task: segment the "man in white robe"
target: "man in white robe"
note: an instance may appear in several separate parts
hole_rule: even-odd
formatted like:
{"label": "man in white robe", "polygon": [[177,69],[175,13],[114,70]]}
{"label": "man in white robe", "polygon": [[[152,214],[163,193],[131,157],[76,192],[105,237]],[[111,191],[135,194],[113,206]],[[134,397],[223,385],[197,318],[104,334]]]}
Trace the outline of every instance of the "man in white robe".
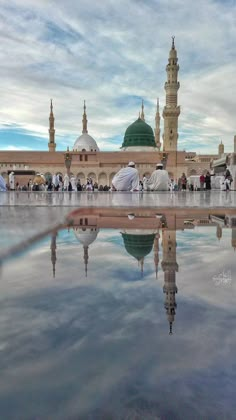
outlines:
{"label": "man in white robe", "polygon": [[6,191],[7,191],[6,184],[6,183],[3,177],[0,175],[0,191],[3,191],[1,192]]}
{"label": "man in white robe", "polygon": [[9,174],[9,178],[10,190],[15,190],[15,177],[14,172],[12,172]]}
{"label": "man in white robe", "polygon": [[164,164],[160,163],[156,165],[156,170],[154,170],[149,179],[145,181],[144,186],[144,190],[155,191],[168,191],[169,179],[168,173],[167,171],[163,169],[163,165]]}
{"label": "man in white robe", "polygon": [[129,162],[128,166],[119,170],[117,174],[113,177],[111,191],[139,191],[139,175],[138,171],[135,167],[135,163],[133,162]]}
{"label": "man in white robe", "polygon": [[69,177],[67,173],[64,175],[64,182],[63,187],[64,185],[64,191],[68,191],[69,183]]}

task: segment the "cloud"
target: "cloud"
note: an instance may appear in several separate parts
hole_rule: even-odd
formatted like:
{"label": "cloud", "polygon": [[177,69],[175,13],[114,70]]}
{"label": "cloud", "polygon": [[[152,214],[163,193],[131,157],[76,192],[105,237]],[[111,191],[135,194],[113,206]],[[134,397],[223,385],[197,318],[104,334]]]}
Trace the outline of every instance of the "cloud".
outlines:
{"label": "cloud", "polygon": [[[166,79],[165,68],[170,47],[171,35],[175,33],[180,67],[180,81],[179,102],[181,106],[181,114],[179,120],[179,149],[183,148],[216,152],[218,141],[222,137],[228,151],[232,150],[232,141],[235,129],[234,116],[234,99],[232,93],[235,89],[234,71],[236,58],[234,50],[236,8],[234,2],[223,2],[199,0],[198,4],[176,0],[167,6],[164,0],[143,2],[122,0],[118,2],[105,0],[102,4],[92,4],[84,0],[78,3],[74,0],[53,2],[43,1],[38,4],[31,0],[14,0],[10,5],[3,1],[0,18],[2,22],[0,56],[1,98],[2,110],[0,124],[15,124],[43,139],[41,149],[47,149],[47,139],[49,104],[50,97],[54,98],[54,106],[58,149],[64,150],[66,143],[71,147],[81,131],[83,99],[87,100],[89,131],[95,138],[102,149],[118,150],[117,139],[120,147],[126,127],[137,118],[143,97],[147,122],[154,126],[156,96],[160,97],[162,108],[165,102],[164,83]],[[5,146],[13,144],[0,133],[1,142]],[[28,147],[26,135],[21,145]],[[12,128],[12,139],[17,138]]]}

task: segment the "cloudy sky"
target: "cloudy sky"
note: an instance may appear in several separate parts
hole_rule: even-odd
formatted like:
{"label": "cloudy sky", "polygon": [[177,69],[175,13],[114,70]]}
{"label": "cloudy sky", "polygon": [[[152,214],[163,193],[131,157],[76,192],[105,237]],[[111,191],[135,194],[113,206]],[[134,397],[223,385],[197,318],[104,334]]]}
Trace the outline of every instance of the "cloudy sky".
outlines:
{"label": "cloudy sky", "polygon": [[[0,414],[3,419],[17,419],[22,412],[25,419],[39,418],[76,419],[153,419],[222,419],[235,419],[236,402],[234,397],[236,380],[235,347],[235,298],[236,294],[234,250],[231,246],[231,229],[223,229],[222,240],[216,239],[216,227],[198,227],[193,230],[176,231],[177,251],[176,257],[179,269],[175,276],[178,289],[176,297],[177,305],[172,337],[168,335],[169,329],[164,303],[166,297],[163,292],[164,276],[161,266],[163,255],[160,238],[159,266],[158,279],[155,278],[153,252],[145,257],[144,274],[142,278],[136,259],[127,253],[120,230],[100,230],[95,241],[89,245],[88,277],[84,274],[83,251],[82,245],[72,229],[58,232],[57,241],[56,278],[52,276],[50,237],[45,238],[22,255],[7,262],[2,266],[0,288],[0,366],[1,370],[0,387]],[[214,277],[229,270],[232,277],[228,283],[215,283]]]}
{"label": "cloudy sky", "polygon": [[119,150],[126,127],[135,120],[139,112],[142,98],[144,98],[146,121],[154,127],[156,97],[160,98],[161,111],[165,101],[164,83],[166,79],[165,69],[171,44],[171,36],[175,35],[180,67],[179,78],[180,82],[179,101],[181,112],[179,120],[179,148],[199,152],[216,152],[220,138],[224,141],[226,151],[231,151],[233,138],[236,133],[235,114],[236,109],[234,94],[236,87],[235,69],[236,63],[235,39],[236,35],[236,3],[232,0],[217,1],[207,0],[173,0],[169,3],[165,0],[105,0],[98,2],[87,0],[42,0],[38,2],[31,0],[0,0],[0,85],[1,101],[0,124],[0,148],[9,150],[20,149],[47,150],[48,136],[49,98],[53,98],[56,123],[56,136],[57,150],[65,150],[67,144],[71,147],[81,132],[83,100],[86,99],[90,134],[97,140],[101,150]]}

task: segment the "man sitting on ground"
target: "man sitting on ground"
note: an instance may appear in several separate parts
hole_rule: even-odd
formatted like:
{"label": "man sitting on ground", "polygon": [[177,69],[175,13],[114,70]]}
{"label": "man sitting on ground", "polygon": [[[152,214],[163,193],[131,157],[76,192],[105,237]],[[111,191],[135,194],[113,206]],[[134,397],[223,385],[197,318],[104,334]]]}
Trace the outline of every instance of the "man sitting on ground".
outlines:
{"label": "man sitting on ground", "polygon": [[159,162],[156,166],[156,170],[154,170],[149,179],[145,181],[144,186],[144,190],[157,191],[168,191],[169,178],[168,173],[164,168],[163,170],[163,164]]}
{"label": "man sitting on ground", "polygon": [[139,175],[138,171],[135,167],[135,163],[133,162],[129,162],[128,166],[119,170],[117,174],[113,177],[111,191],[139,191]]}

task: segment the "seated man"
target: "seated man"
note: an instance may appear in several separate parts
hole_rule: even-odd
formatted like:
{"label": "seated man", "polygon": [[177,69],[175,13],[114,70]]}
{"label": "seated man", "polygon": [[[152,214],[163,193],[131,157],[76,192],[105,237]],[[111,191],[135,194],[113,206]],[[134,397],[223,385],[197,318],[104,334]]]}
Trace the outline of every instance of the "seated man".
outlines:
{"label": "seated man", "polygon": [[144,188],[144,190],[157,191],[168,191],[169,178],[168,173],[167,171],[163,169],[163,164],[159,162],[156,166],[156,170],[154,170],[149,179],[145,181]]}
{"label": "seated man", "polygon": [[120,169],[117,174],[113,177],[111,191],[139,191],[139,174],[137,169],[135,169],[135,163],[133,162],[129,162],[128,166],[125,168]]}

